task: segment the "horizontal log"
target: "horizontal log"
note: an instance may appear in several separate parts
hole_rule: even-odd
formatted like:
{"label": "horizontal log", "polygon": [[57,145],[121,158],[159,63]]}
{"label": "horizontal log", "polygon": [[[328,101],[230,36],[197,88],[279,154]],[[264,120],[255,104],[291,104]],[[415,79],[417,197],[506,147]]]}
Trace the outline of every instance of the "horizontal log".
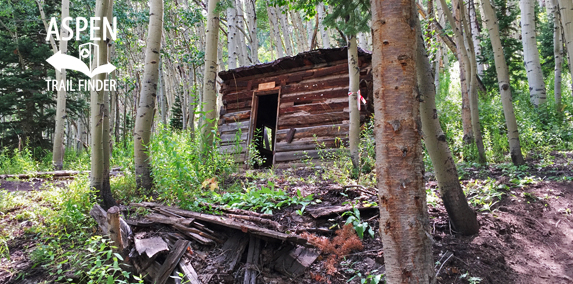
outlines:
{"label": "horizontal log", "polygon": [[225,153],[230,154],[234,154],[245,153],[247,149],[246,141],[243,141],[245,142],[238,144],[240,145],[233,144],[222,146],[219,147],[219,152],[224,154]]}
{"label": "horizontal log", "polygon": [[223,119],[226,123],[230,123],[244,121],[250,119],[251,111],[252,110],[244,110],[246,111],[230,112],[229,112],[222,116],[222,121]]}
{"label": "horizontal log", "polygon": [[220,138],[222,143],[235,142],[240,141],[238,142],[246,141],[247,137],[248,137],[248,133],[245,131],[244,133],[243,131],[239,137],[238,133],[225,133],[220,135]]}
{"label": "horizontal log", "polygon": [[313,103],[301,105],[297,105],[289,107],[281,108],[279,112],[280,115],[295,113],[302,111],[306,111],[306,112],[315,114],[320,113],[338,111],[342,111],[346,106],[347,108],[349,104],[348,100],[344,102],[328,103],[323,102],[319,103]]}
{"label": "horizontal log", "polygon": [[343,78],[339,78],[319,81],[312,83],[302,83],[284,86],[281,92],[282,95],[293,94],[311,91],[315,91],[328,89],[338,87],[344,87],[348,88],[348,83],[349,81],[347,77]]}
{"label": "horizontal log", "polygon": [[222,98],[222,100],[224,100],[228,103],[235,103],[252,99],[253,91],[249,90],[242,90],[244,91],[240,91],[229,93],[222,93],[224,94]]}
{"label": "horizontal log", "polygon": [[[294,135],[294,139],[298,139],[308,137],[312,137],[315,135],[318,137],[347,137],[349,129],[349,124],[338,124],[336,125],[326,125],[311,127],[306,127],[296,128],[296,131]],[[277,130],[276,135],[277,143],[285,140],[288,133],[289,129],[283,130]]]}
{"label": "horizontal log", "polygon": [[332,112],[317,114],[311,114],[303,112],[281,116],[280,115],[278,125],[281,126],[296,126],[300,127],[305,126],[312,124],[318,123],[325,124],[334,124],[341,123],[343,120],[348,119],[349,115],[348,112],[340,111],[336,112]]}
{"label": "horizontal log", "polygon": [[0,175],[0,179],[6,179],[10,178],[19,179],[42,178],[48,178],[52,177],[56,178],[61,177],[65,177],[72,176],[84,173],[91,173],[88,171],[52,171],[50,172],[38,172],[23,174],[12,174]]}
{"label": "horizontal log", "polygon": [[202,221],[250,233],[254,235],[275,239],[283,241],[287,241],[307,246],[309,245],[306,239],[295,234],[287,234],[256,226],[241,222],[236,221],[231,218],[226,217],[194,212],[181,209],[176,207],[164,206],[160,204],[148,202],[144,202],[142,203],[133,203],[129,206],[139,207],[156,208],[161,208],[169,211],[184,217],[191,218]]}
{"label": "horizontal log", "polygon": [[346,138],[319,138],[315,139],[308,139],[289,143],[285,142],[276,143],[275,150],[277,152],[298,151],[303,150],[314,150],[318,148],[324,149],[325,148],[338,148],[342,145],[346,146],[348,139]]}
{"label": "horizontal log", "polygon": [[314,159],[322,159],[327,160],[334,159],[337,152],[340,151],[346,151],[339,149],[323,149],[319,150],[311,150],[297,151],[283,152],[279,152],[275,154],[275,162],[282,162],[299,160]]}
{"label": "horizontal log", "polygon": [[246,100],[248,101],[236,102],[228,102],[224,101],[223,104],[225,105],[227,112],[229,112],[246,109],[251,109],[252,104],[252,100]]}
{"label": "horizontal log", "polygon": [[245,121],[241,122],[238,122],[222,124],[223,125],[218,126],[218,129],[219,133],[224,133],[235,132],[239,130],[239,128],[243,132],[248,132],[249,127],[250,123],[249,121]]}

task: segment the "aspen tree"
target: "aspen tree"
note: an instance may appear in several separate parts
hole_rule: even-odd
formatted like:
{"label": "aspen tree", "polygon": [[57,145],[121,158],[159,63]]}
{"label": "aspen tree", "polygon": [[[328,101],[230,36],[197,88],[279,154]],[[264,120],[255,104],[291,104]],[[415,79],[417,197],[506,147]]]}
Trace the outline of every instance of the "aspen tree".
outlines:
{"label": "aspen tree", "polygon": [[285,52],[284,51],[280,34],[280,29],[279,27],[277,13],[276,8],[267,4],[267,11],[270,25],[272,26],[271,29],[272,38],[275,44],[277,50],[277,54],[278,58],[281,58],[285,56]]}
{"label": "aspen tree", "polygon": [[537,45],[535,22],[534,7],[535,0],[520,0],[521,18],[521,26],[524,55],[524,62],[529,86],[530,98],[531,103],[537,108],[538,107],[546,102],[546,89],[544,81],[543,74],[541,67],[539,51]]}
{"label": "aspen tree", "polygon": [[233,69],[237,68],[237,42],[236,38],[237,34],[236,17],[236,9],[233,7],[229,7],[227,10],[227,24],[228,28],[227,33],[227,43],[228,57],[227,61],[228,69]]}
{"label": "aspen tree", "polygon": [[202,111],[204,116],[201,122],[201,128],[203,139],[202,147],[204,152],[212,150],[213,144],[213,138],[217,115],[216,105],[217,99],[217,91],[216,84],[218,64],[217,65],[219,22],[219,15],[216,8],[217,6],[218,0],[208,0],[208,11],[207,20],[204,77],[203,90]]}
{"label": "aspen tree", "polygon": [[137,187],[145,189],[147,191],[151,190],[152,185],[151,168],[149,158],[148,147],[151,137],[151,127],[153,123],[155,108],[155,101],[157,93],[157,87],[159,71],[159,66],[162,34],[163,28],[163,0],[150,0],[150,16],[148,30],[148,36],[146,45],[144,75],[140,98],[135,121],[134,142],[134,153],[136,180]]}
{"label": "aspen tree", "polygon": [[551,0],[547,2],[547,8],[548,14],[553,21],[554,27],[554,33],[553,37],[554,49],[555,66],[554,73],[554,91],[555,105],[556,111],[561,112],[561,94],[562,76],[563,54],[563,43],[562,38],[561,19],[559,11],[558,6],[557,0]]}
{"label": "aspen tree", "polygon": [[432,68],[428,59],[424,45],[421,29],[418,22],[418,32],[416,66],[417,72],[418,88],[421,97],[420,110],[422,125],[423,140],[428,153],[431,159],[443,202],[453,226],[454,230],[464,235],[472,235],[478,233],[479,226],[475,212],[469,206],[466,198],[460,184],[457,169],[454,161],[444,133],[439,122],[435,100],[435,86],[433,85]]}
{"label": "aspen tree", "polygon": [[[106,96],[110,95],[102,89],[101,91],[91,91],[91,100],[90,104],[91,114],[91,162],[90,187],[98,192],[101,205],[105,209],[115,205],[109,186],[109,173],[105,174],[106,168],[109,172],[109,138],[104,136],[109,134],[109,122],[106,118],[107,113]],[[96,32],[96,37],[100,39],[93,42],[97,45],[99,50],[98,61],[98,66],[108,63],[108,47],[106,42],[108,39],[103,39],[103,30],[101,21],[96,21],[96,25],[100,28]],[[112,9],[112,0],[99,0],[96,2],[95,17],[103,18],[109,15],[108,9]],[[106,79],[106,73],[96,75],[91,79],[94,81]]]}
{"label": "aspen tree", "polygon": [[[564,39],[566,46],[567,51],[569,66],[569,70],[572,77],[573,77],[573,64],[570,63],[573,62],[573,1],[569,0],[558,0],[560,14],[563,30]],[[572,83],[571,88],[573,92],[573,81]]]}
{"label": "aspen tree", "polygon": [[252,63],[255,64],[259,63],[258,56],[258,51],[259,45],[257,35],[257,25],[256,4],[255,0],[245,0],[245,7],[246,5],[245,11],[247,22],[249,38],[250,46],[250,52]]}
{"label": "aspen tree", "polygon": [[484,20],[486,24],[494,53],[494,59],[498,82],[504,113],[507,128],[507,132],[511,158],[514,165],[518,166],[524,164],[525,162],[522,155],[517,124],[513,108],[512,97],[509,78],[509,72],[505,58],[500,36],[497,15],[489,0],[482,0],[482,5],[484,12]]}
{"label": "aspen tree", "polygon": [[322,41],[322,48],[329,48],[331,47],[330,43],[330,39],[325,25],[323,23],[324,19],[326,15],[325,7],[323,1],[318,4],[317,10],[318,22],[318,26]]}
{"label": "aspen tree", "polygon": [[392,284],[401,283],[432,283],[434,278],[432,250],[427,231],[429,225],[423,175],[424,170],[420,128],[419,99],[416,84],[416,50],[415,3],[410,0],[371,0],[373,49],[372,63],[375,117],[376,164],[379,193],[380,223],[380,234],[384,245],[385,271],[386,283]]}
{"label": "aspen tree", "polygon": [[[67,94],[65,88],[59,88],[57,91],[57,101],[55,122],[55,128],[53,146],[53,152],[52,163],[55,170],[63,170],[64,146],[64,141],[65,123],[67,115],[66,112],[66,98]],[[65,29],[61,28],[60,33],[59,51],[63,54],[67,54],[67,42],[69,41],[63,39],[68,36],[69,32]],[[61,9],[61,19],[69,17],[69,0],[62,0]],[[61,69],[61,71],[56,70],[56,79],[59,82],[66,82],[66,69]]]}

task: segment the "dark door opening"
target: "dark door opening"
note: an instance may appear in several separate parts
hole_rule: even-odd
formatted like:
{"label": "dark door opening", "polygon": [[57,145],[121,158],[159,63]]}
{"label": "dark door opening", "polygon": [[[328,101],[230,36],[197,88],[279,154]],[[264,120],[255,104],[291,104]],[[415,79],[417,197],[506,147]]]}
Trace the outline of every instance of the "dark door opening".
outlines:
{"label": "dark door opening", "polygon": [[258,151],[260,156],[264,161],[260,166],[256,163],[255,168],[271,167],[273,163],[273,159],[275,147],[274,143],[275,139],[278,101],[278,94],[271,94],[267,95],[263,95],[257,96],[258,102],[257,104],[255,128],[253,133],[252,140]]}

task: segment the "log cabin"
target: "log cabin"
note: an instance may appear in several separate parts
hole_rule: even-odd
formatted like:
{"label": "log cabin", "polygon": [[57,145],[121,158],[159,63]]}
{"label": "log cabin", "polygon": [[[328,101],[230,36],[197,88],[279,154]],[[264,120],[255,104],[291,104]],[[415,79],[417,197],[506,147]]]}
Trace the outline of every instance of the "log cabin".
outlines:
{"label": "log cabin", "polygon": [[[324,154],[340,150],[341,146],[347,147],[349,125],[348,76],[347,47],[328,49],[319,49],[306,52],[290,57],[284,57],[272,62],[253,65],[220,72],[219,76],[222,80],[220,91],[222,102],[218,124],[218,130],[220,137],[220,151],[234,154],[237,162],[242,163],[249,159],[248,145],[253,145],[265,161],[263,166],[282,165],[311,158],[322,158]],[[361,103],[361,123],[365,122],[373,112],[371,61],[371,53],[359,49],[360,83],[360,91],[367,104]]]}

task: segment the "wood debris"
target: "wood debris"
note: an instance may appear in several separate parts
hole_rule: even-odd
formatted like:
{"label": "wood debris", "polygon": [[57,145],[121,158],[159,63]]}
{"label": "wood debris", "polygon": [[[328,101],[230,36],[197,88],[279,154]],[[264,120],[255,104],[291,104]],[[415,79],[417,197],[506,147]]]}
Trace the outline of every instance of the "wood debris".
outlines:
{"label": "wood debris", "polygon": [[123,248],[119,251],[134,269],[137,274],[142,274],[149,283],[186,283],[197,284],[210,282],[256,284],[259,279],[263,267],[271,268],[287,277],[300,276],[317,258],[318,254],[304,238],[293,233],[285,232],[283,227],[268,215],[242,210],[232,209],[220,210],[226,212],[219,215],[200,213],[154,203],[145,202],[132,204],[129,207],[145,207],[153,212],[137,220],[124,220],[118,207],[113,207],[106,212],[98,204],[93,207],[90,214],[97,222],[100,229]]}

